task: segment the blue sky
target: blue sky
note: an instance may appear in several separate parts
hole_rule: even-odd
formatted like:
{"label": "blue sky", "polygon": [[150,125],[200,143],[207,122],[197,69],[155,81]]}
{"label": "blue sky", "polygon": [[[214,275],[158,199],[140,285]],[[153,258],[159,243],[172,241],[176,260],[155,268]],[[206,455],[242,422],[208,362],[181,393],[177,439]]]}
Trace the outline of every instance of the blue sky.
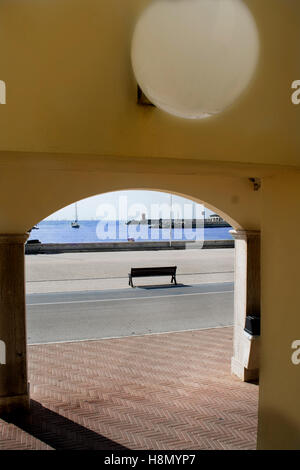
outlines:
{"label": "blue sky", "polygon": [[[160,205],[160,209],[165,211],[162,217],[166,217],[169,212],[168,208],[170,204],[170,194],[154,191],[142,191],[132,190],[128,191],[111,192],[95,196],[78,201],[78,218],[81,220],[89,220],[98,219],[106,214],[110,220],[119,219],[122,214],[126,212],[124,219],[141,218],[141,213],[146,212],[146,217],[150,219],[151,210],[154,211],[153,205]],[[189,218],[190,214],[201,213],[205,210],[205,217],[213,213],[199,204],[193,204],[191,200],[174,195],[172,195],[172,204],[174,211],[175,217],[181,213]],[[75,216],[75,205],[72,204],[50,215],[46,220],[73,220]],[[120,212],[122,206],[124,211]]]}

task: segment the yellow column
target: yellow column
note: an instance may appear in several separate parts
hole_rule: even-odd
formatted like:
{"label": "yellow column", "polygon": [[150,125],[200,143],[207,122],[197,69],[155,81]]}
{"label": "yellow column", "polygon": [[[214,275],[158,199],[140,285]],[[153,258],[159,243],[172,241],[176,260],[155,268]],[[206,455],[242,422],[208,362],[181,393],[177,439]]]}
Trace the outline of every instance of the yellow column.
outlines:
{"label": "yellow column", "polygon": [[0,235],[0,415],[10,413],[16,410],[23,410],[29,408],[29,398],[27,374],[26,337],[26,316],[24,262],[24,244],[28,237],[28,234],[9,234],[7,235]]}
{"label": "yellow column", "polygon": [[244,230],[235,230],[230,232],[235,240],[235,282],[234,305],[234,342],[233,355],[231,363],[231,371],[244,381],[258,380],[259,372],[259,336],[252,336],[244,331],[245,326],[246,316],[260,316],[260,231]]}

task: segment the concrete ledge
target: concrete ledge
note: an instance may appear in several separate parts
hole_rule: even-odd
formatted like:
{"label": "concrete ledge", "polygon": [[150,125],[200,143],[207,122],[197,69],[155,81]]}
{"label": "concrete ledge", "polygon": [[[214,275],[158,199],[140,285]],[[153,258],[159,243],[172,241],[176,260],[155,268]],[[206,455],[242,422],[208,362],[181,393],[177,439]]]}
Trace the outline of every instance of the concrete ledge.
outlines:
{"label": "concrete ledge", "polygon": [[25,254],[46,254],[55,253],[78,252],[124,251],[172,250],[179,250],[203,248],[204,249],[229,248],[234,248],[234,240],[208,240],[203,243],[203,245],[197,242],[185,241],[173,241],[170,247],[169,241],[157,241],[135,242],[114,242],[108,243],[104,242],[100,243],[73,243],[51,244],[33,243],[25,245]]}
{"label": "concrete ledge", "polygon": [[235,246],[234,240],[228,239],[230,240],[208,240],[204,241],[203,248],[204,249],[209,249],[228,248],[234,248]]}
{"label": "concrete ledge", "polygon": [[10,415],[15,413],[16,412],[26,412],[29,410],[30,404],[29,393],[26,394],[14,396],[0,397],[0,416]]}
{"label": "concrete ledge", "polygon": [[245,382],[258,381],[259,377],[259,369],[248,369],[242,364],[233,357],[232,356],[231,363],[231,373],[239,378],[243,381]]}
{"label": "concrete ledge", "polygon": [[247,354],[247,358],[244,358],[244,366],[248,369],[255,370],[259,370],[260,347],[260,336],[255,336],[251,335],[245,331],[244,330],[244,335],[248,343],[248,347],[247,348],[248,352]]}
{"label": "concrete ledge", "polygon": [[234,353],[237,357],[232,357],[231,364],[231,372],[245,382],[250,381],[257,381],[259,378],[259,362],[260,340],[260,336],[253,336],[247,333],[243,330],[239,337],[240,340],[238,349],[235,349]]}

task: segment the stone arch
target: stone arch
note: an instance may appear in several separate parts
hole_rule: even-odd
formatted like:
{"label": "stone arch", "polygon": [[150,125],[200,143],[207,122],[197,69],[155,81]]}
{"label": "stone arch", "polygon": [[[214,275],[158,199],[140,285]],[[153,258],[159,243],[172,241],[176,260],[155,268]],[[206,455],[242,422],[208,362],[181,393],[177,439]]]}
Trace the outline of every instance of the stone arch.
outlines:
{"label": "stone arch", "polygon": [[[167,189],[163,189],[154,187],[144,187],[136,186],[134,187],[122,186],[118,189],[114,189],[113,191],[106,191],[99,193],[94,193],[82,198],[78,200],[74,200],[70,201],[67,205],[84,200],[94,196],[99,196],[110,193],[116,193],[120,191],[150,191],[171,194],[182,197],[199,204],[203,204],[206,208],[212,211],[217,213],[225,220],[234,228],[239,229],[243,229],[240,223],[222,209],[213,204],[208,202],[202,198],[197,197],[184,193],[177,191],[172,191]],[[53,212],[67,206],[65,205],[62,207],[60,207]],[[36,220],[34,225],[40,221],[41,220]],[[48,214],[43,218],[47,217],[52,214]]]}
{"label": "stone arch", "polygon": [[[133,172],[125,171],[115,172],[111,171],[87,171],[85,167],[82,171],[57,171],[47,173],[47,187],[43,180],[44,172],[36,174],[36,185],[28,193],[26,206],[21,206],[18,199],[13,200],[19,218],[2,218],[6,223],[0,242],[0,256],[1,262],[0,279],[2,287],[11,294],[1,300],[3,338],[10,352],[10,366],[3,371],[5,378],[4,383],[10,383],[9,387],[0,388],[0,413],[8,412],[16,407],[27,408],[29,401],[29,393],[27,387],[26,344],[24,278],[24,243],[26,239],[26,230],[60,208],[86,197],[101,193],[130,189],[150,189],[173,193],[198,202],[204,202],[206,206],[216,211],[236,228],[236,252],[235,263],[238,272],[239,285],[235,299],[235,318],[233,372],[244,380],[253,379],[257,373],[256,349],[251,338],[245,340],[243,329],[245,320],[252,297],[260,294],[249,283],[253,277],[249,270],[259,277],[259,259],[256,255],[259,244],[259,196],[246,177],[209,174],[190,174],[190,172],[177,172],[176,166],[170,169],[168,161],[167,170],[163,171],[155,167],[150,171]],[[20,191],[27,189],[26,170],[20,179]],[[17,306],[18,317],[14,320],[10,314],[12,304]],[[20,342],[19,351],[13,347],[14,341],[12,331]],[[11,219],[15,225],[8,224]]]}
{"label": "stone arch", "polygon": [[[35,188],[30,188],[27,205],[21,209],[17,206],[15,212],[19,212],[19,218],[14,220],[15,226],[6,233],[19,233],[27,230],[54,212],[72,203],[95,195],[124,190],[150,190],[166,192],[182,196],[199,203],[203,203],[208,208],[219,214],[237,230],[245,229],[256,230],[260,228],[259,204],[260,200],[259,191],[253,191],[253,187],[247,177],[237,177],[222,175],[174,174],[170,169],[170,173],[156,171],[152,173],[107,172],[95,171],[84,171],[51,173],[46,177],[49,179],[47,188],[43,187],[43,173],[40,180],[37,176]],[[55,186],[55,193],[51,190]],[[3,207],[4,213],[7,208]]]}

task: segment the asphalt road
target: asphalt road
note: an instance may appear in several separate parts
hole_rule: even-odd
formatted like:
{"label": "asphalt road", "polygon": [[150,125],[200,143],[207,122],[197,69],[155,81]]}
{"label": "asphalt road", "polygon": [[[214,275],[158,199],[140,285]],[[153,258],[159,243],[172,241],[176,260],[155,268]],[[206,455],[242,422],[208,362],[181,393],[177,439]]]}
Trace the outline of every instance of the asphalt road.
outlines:
{"label": "asphalt road", "polygon": [[95,339],[180,331],[233,325],[233,283],[229,282],[205,284],[169,286],[171,285],[145,286],[129,289],[115,289],[96,291],[49,293],[45,294],[27,294],[27,328],[29,344]]}

